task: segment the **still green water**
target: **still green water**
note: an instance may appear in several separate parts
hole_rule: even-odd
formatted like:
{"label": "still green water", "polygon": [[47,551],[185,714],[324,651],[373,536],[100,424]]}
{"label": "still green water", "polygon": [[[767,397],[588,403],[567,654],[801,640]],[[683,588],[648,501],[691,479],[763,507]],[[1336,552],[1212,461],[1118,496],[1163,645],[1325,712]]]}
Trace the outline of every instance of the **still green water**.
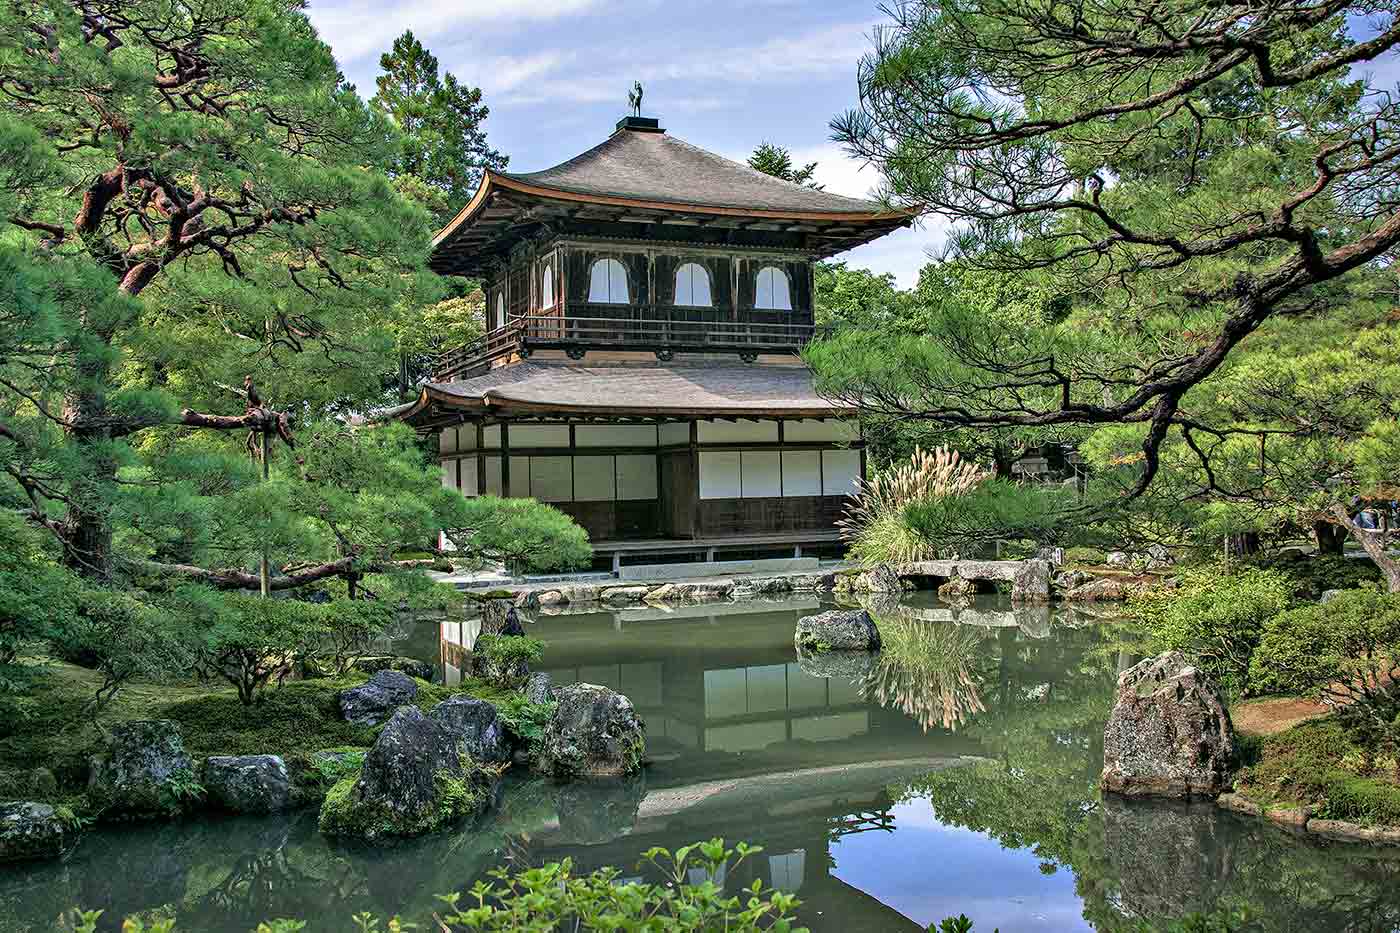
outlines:
{"label": "still green water", "polygon": [[[717,836],[765,847],[722,879],[733,892],[757,879],[802,897],[802,922],[819,931],[915,931],[950,914],[966,913],[980,932],[1120,930],[1134,922],[1223,907],[1248,909],[1252,928],[1263,931],[1392,931],[1400,929],[1400,852],[1317,845],[1207,806],[1131,804],[1098,798],[1102,735],[1117,671],[1136,659],[1113,651],[1114,622],[984,602],[955,614],[928,600],[882,614],[886,649],[872,666],[816,664],[797,658],[791,640],[796,619],[821,607],[814,600],[541,616],[530,632],[548,643],[543,667],[559,682],[602,682],[628,694],[647,722],[651,763],[640,778],[620,784],[564,786],[511,776],[489,815],[456,833],[376,850],[337,845],[318,836],[314,811],[278,818],[209,820],[93,831],[66,863],[0,871],[0,930],[45,929],[68,904],[106,908],[108,920],[143,911],[173,911],[185,931],[248,931],[258,919],[296,915],[313,931],[344,931],[359,910],[429,921],[436,894],[465,888],[495,866],[521,868],[568,856],[582,870],[611,865],[636,878],[640,852]],[[451,682],[473,625],[455,621],[405,625],[394,650],[432,658]]]}

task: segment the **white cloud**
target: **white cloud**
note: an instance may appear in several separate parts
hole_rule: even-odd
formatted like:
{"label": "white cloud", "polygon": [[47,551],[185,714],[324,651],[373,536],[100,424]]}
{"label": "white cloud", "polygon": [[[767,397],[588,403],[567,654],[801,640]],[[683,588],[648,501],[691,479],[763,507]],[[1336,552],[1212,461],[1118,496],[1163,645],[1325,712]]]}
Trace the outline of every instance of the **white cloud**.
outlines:
{"label": "white cloud", "polygon": [[446,69],[461,74],[472,74],[483,89],[492,94],[503,94],[514,90],[548,73],[556,70],[572,57],[555,52],[544,52],[538,54],[522,56],[499,56],[483,59],[474,59],[455,68]]}
{"label": "white cloud", "polygon": [[[658,83],[702,81],[711,86],[726,83],[755,83],[792,81],[818,75],[853,73],[856,61],[869,49],[864,26],[856,23],[815,29],[795,36],[771,39],[754,46],[693,49],[667,56],[664,61],[638,61],[627,47],[621,55],[615,48],[595,49],[570,61],[586,63],[587,73],[557,73],[516,90],[501,100],[514,104],[533,104],[549,102],[598,103],[615,100],[633,80]],[[667,97],[667,104],[696,104],[695,109],[713,109],[717,96],[686,94],[678,99]]]}
{"label": "white cloud", "polygon": [[459,27],[499,22],[519,23],[554,19],[576,14],[596,5],[597,0],[490,0],[409,0],[388,4],[364,0],[332,4],[313,0],[307,14],[324,41],[331,45],[342,65],[389,48],[393,39],[411,29],[420,40],[427,40]]}

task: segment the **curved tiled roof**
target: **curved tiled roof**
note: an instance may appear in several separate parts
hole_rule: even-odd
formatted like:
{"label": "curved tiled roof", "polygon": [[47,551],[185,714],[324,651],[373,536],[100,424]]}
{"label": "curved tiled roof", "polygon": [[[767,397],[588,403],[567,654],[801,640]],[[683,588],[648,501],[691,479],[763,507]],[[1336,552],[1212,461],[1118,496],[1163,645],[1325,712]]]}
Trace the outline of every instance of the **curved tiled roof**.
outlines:
{"label": "curved tiled roof", "polygon": [[503,177],[536,186],[580,194],[699,206],[801,213],[881,213],[887,210],[877,203],[821,191],[776,178],[693,145],[661,131],[637,131],[621,129],[595,147],[554,167],[531,173],[501,173]]}
{"label": "curved tiled roof", "polygon": [[815,390],[810,370],[801,365],[729,364],[564,363],[527,361],[499,368],[474,378],[427,385],[419,407],[433,401],[450,407],[637,416],[698,415],[753,417],[765,414],[790,414],[800,417],[822,417],[850,413],[849,406],[820,397]]}

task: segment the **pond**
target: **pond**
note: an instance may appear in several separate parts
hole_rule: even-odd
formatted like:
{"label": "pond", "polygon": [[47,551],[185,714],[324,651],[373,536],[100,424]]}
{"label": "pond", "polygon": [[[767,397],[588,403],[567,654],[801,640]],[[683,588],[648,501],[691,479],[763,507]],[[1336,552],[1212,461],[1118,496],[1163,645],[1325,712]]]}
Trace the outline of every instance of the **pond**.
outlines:
{"label": "pond", "polygon": [[[568,857],[582,870],[611,865],[636,878],[642,851],[718,836],[764,847],[721,879],[732,892],[756,879],[801,896],[801,921],[817,931],[916,931],[950,914],[966,913],[979,931],[1110,930],[1219,907],[1248,909],[1252,929],[1264,931],[1394,931],[1400,926],[1400,856],[1379,850],[1322,846],[1210,807],[1100,800],[1095,785],[1102,761],[1102,733],[1117,672],[1136,659],[1114,651],[1114,620],[1047,610],[1015,610],[991,598],[958,613],[923,599],[881,611],[887,647],[872,667],[798,659],[791,641],[796,618],[822,608],[817,599],[540,616],[530,633],[548,642],[543,668],[559,681],[609,684],[629,695],[647,722],[651,763],[634,781],[560,786],[514,776],[503,783],[497,807],[474,827],[381,850],[341,846],[318,835],[312,810],[282,818],[209,820],[93,831],[66,863],[0,871],[0,930],[45,929],[70,904],[107,908],[107,920],[142,911],[173,911],[185,931],[248,931],[258,918],[304,917],[309,931],[343,931],[359,910],[429,921],[436,894],[464,889],[495,866],[519,868]],[[409,626],[395,649],[431,657],[450,682],[473,626],[460,621]]]}

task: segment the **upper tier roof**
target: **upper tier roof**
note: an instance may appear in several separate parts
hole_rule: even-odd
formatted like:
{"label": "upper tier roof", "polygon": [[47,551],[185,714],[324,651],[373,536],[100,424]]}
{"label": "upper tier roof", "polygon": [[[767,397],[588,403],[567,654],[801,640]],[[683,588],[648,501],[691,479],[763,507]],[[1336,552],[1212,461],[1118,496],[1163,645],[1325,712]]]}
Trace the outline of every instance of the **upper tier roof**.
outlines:
{"label": "upper tier roof", "polygon": [[912,223],[917,211],[887,208],[875,202],[820,191],[773,177],[670,136],[652,121],[628,117],[606,141],[554,167],[531,173],[486,172],[473,199],[435,236],[430,266],[444,274],[477,274],[544,223],[566,231],[590,223],[608,224],[605,235],[647,240],[673,238],[683,225],[693,240],[740,247],[777,247],[800,250],[820,258],[838,253]]}
{"label": "upper tier roof", "polygon": [[879,203],[834,194],[779,179],[686,142],[660,130],[622,128],[596,147],[553,167],[532,173],[503,173],[502,177],[557,191],[701,207],[723,207],[747,212],[769,211],[800,213],[888,215]]}

